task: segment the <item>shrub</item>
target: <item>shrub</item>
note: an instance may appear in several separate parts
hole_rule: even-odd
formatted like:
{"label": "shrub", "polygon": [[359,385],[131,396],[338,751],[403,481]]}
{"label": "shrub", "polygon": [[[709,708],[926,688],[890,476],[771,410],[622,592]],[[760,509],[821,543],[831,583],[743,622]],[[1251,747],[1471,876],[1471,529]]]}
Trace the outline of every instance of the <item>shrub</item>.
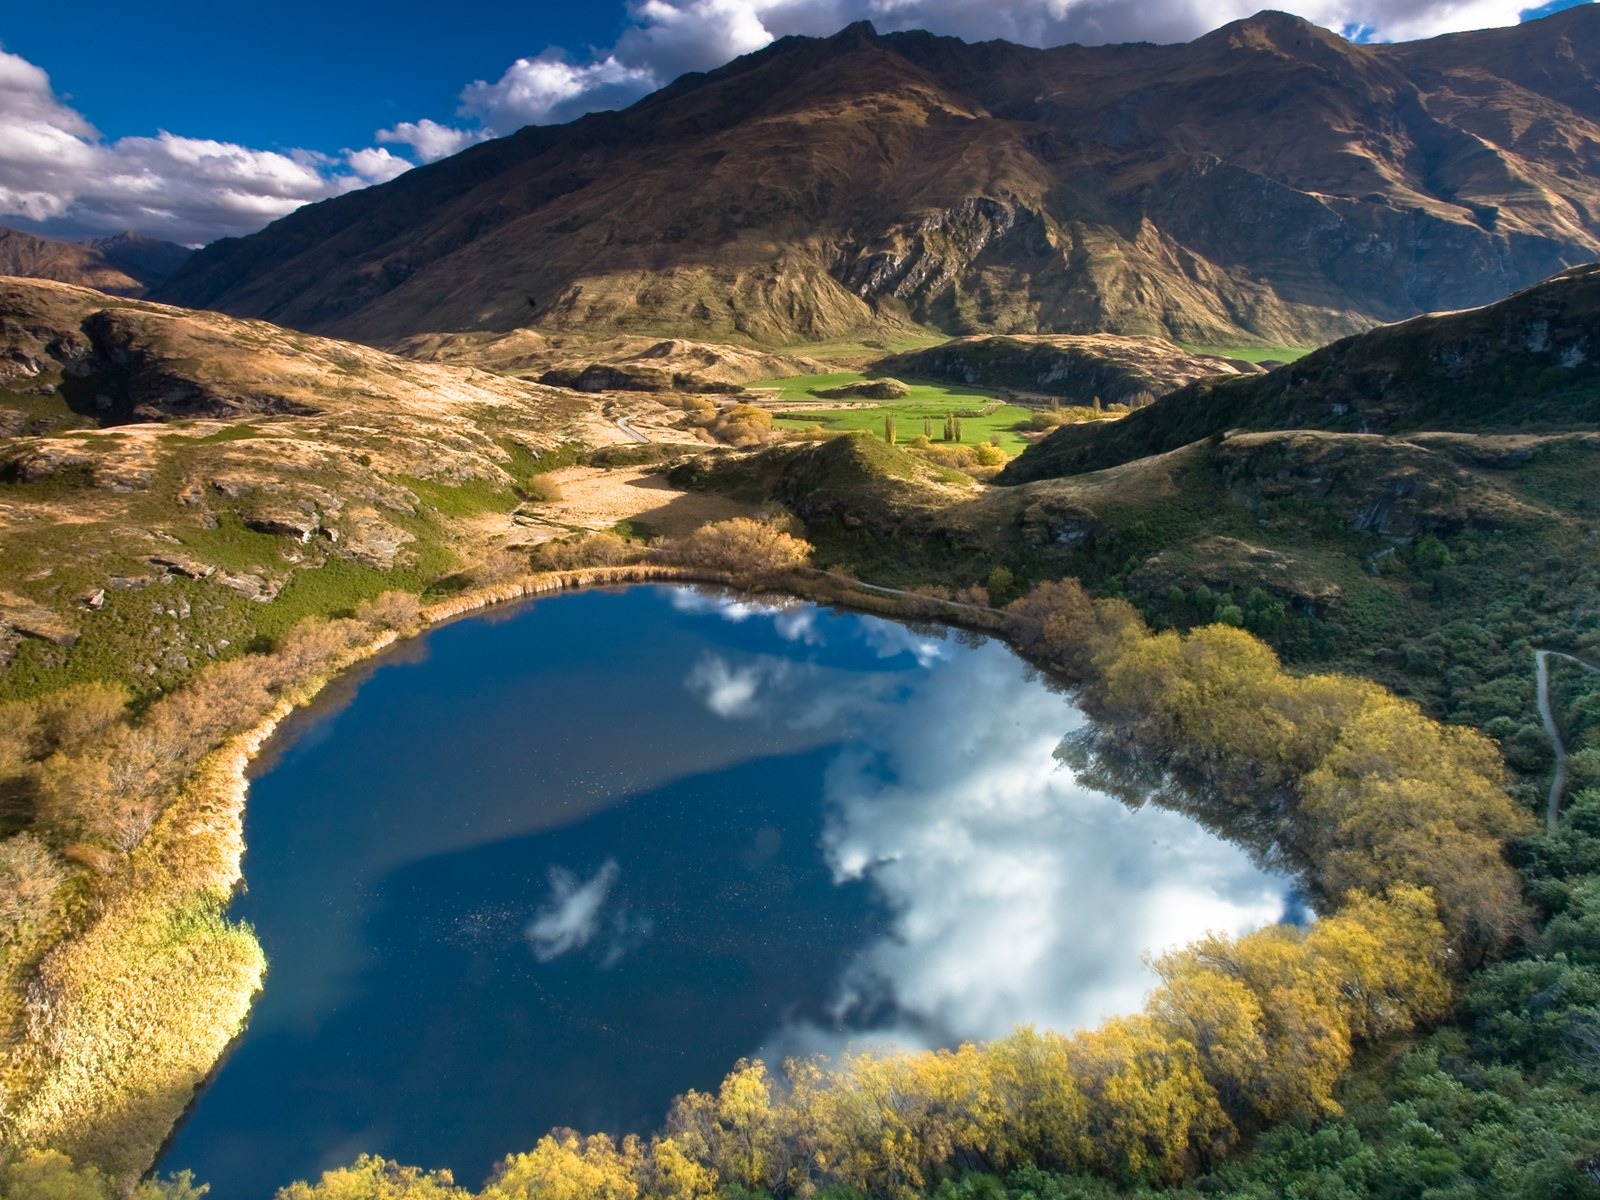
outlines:
{"label": "shrub", "polygon": [[744,518],[734,519],[702,526],[686,537],[666,545],[662,552],[669,560],[687,565],[717,568],[740,574],[760,574],[785,571],[803,565],[813,550],[809,543],[779,528],[777,524]]}
{"label": "shrub", "polygon": [[137,843],[157,813],[155,793],[165,779],[164,763],[152,739],[123,727],[101,747],[76,756],[57,752],[42,764],[38,779],[36,824],[58,844],[81,840],[125,851]]}
{"label": "shrub", "polygon": [[420,602],[416,596],[408,592],[391,590],[363,602],[356,608],[356,618],[378,628],[408,634],[416,631],[422,623]]}
{"label": "shrub", "polygon": [[69,687],[46,695],[37,702],[38,728],[44,742],[44,752],[59,751],[74,753],[102,738],[109,729],[122,721],[129,696],[123,687],[101,683],[92,683]]}
{"label": "shrub", "polygon": [[588,567],[616,566],[638,561],[642,555],[639,548],[613,532],[597,532],[572,538],[543,542],[533,548],[531,563],[534,570],[570,570]]}
{"label": "shrub", "polygon": [[335,660],[365,640],[368,631],[362,622],[349,619],[327,619],[312,617],[299,622],[278,640],[273,656],[275,682],[295,683],[326,670]]}
{"label": "shrub", "polygon": [[22,832],[0,842],[0,943],[12,945],[25,940],[48,920],[55,895],[66,878],[63,868],[45,844],[31,833]]}
{"label": "shrub", "polygon": [[523,495],[528,501],[538,503],[555,502],[564,499],[563,492],[558,482],[547,475],[533,475],[528,478],[522,487]]}
{"label": "shrub", "polygon": [[720,440],[739,447],[758,445],[771,439],[774,429],[773,417],[766,410],[747,404],[734,404],[716,415],[710,426],[712,433]]}
{"label": "shrub", "polygon": [[986,578],[984,589],[988,595],[1002,604],[1015,594],[1015,575],[1009,568],[1002,565],[993,568]]}

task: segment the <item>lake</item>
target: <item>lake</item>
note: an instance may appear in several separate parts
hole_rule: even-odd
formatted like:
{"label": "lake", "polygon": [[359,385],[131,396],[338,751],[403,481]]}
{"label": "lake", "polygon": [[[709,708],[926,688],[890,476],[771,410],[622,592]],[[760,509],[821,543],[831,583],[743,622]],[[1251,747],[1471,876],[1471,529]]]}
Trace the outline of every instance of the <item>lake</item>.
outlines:
{"label": "lake", "polygon": [[190,1169],[219,1196],[252,1200],[368,1151],[455,1175],[474,1188],[504,1153],[527,1149],[550,1127],[646,1132],[659,1124],[674,1094],[713,1087],[739,1056],[825,1053],[880,1040],[925,1047],[1004,1035],[1022,1021],[1065,1030],[1137,1008],[1154,980],[1141,956],[1215,930],[1238,934],[1297,912],[1292,883],[1177,811],[1122,803],[1079,782],[1056,750],[1086,719],[1000,643],[805,605],[761,602],[676,586],[560,595],[447,625],[396,648],[287,723],[257,766],[246,814],[245,880],[233,914],[255,925],[271,965],[248,1028],[175,1135],[159,1168]]}

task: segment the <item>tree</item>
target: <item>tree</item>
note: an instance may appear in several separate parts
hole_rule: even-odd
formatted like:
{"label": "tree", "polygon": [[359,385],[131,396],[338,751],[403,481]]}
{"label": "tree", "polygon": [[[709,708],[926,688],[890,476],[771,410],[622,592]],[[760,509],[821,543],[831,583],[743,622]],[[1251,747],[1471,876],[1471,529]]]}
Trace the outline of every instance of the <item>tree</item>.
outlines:
{"label": "tree", "polygon": [[1511,943],[1530,923],[1516,875],[1503,858],[1502,838],[1529,830],[1532,821],[1505,793],[1501,760],[1493,743],[1473,730],[1439,725],[1411,703],[1373,688],[1359,711],[1346,721],[1333,747],[1301,784],[1302,803],[1322,865],[1325,884],[1336,897],[1357,891],[1375,894],[1399,882],[1430,888],[1454,948],[1470,966]]}
{"label": "tree", "polygon": [[1216,1092],[1221,1106],[1236,1123],[1256,1114],[1253,1099],[1262,1092],[1269,1067],[1269,1049],[1264,1034],[1265,1016],[1258,998],[1242,980],[1217,969],[1190,953],[1180,952],[1164,956],[1156,965],[1164,984],[1153,993],[1146,1009],[1167,1038],[1193,1045],[1208,1085]]}
{"label": "tree", "polygon": [[511,1155],[499,1164],[479,1200],[635,1200],[639,1193],[638,1175],[643,1164],[639,1139],[630,1135],[617,1144],[604,1133],[584,1138],[575,1131],[563,1128],[541,1139],[530,1153]]}
{"label": "tree", "polygon": [[469,1200],[469,1193],[455,1185],[449,1171],[425,1172],[374,1156],[363,1155],[351,1166],[325,1172],[315,1185],[298,1181],[279,1191],[276,1200]]}
{"label": "tree", "polygon": [[705,1164],[700,1155],[688,1152],[679,1138],[672,1136],[659,1136],[650,1143],[647,1192],[651,1196],[666,1200],[715,1200],[721,1190],[717,1172]]}
{"label": "tree", "polygon": [[1150,1017],[1143,1014],[1111,1021],[1073,1037],[1068,1057],[1074,1080],[1088,1101],[1085,1145],[1089,1166],[1130,1183],[1174,1182],[1182,1178],[1197,1153],[1214,1154],[1232,1135],[1232,1127],[1205,1079],[1194,1047],[1186,1041],[1169,1039]]}
{"label": "tree", "polygon": [[1202,940],[1190,950],[1196,961],[1240,982],[1253,994],[1261,1011],[1260,1031],[1267,1050],[1263,1072],[1248,1099],[1261,1118],[1268,1120],[1323,1117],[1338,1111],[1332,1090],[1352,1055],[1350,1018],[1340,1001],[1337,974],[1307,951],[1301,931],[1281,924],[1260,930],[1235,941],[1214,936]]}
{"label": "tree", "polygon": [[984,1061],[990,1088],[999,1100],[1000,1111],[992,1164],[1002,1169],[1032,1162],[1051,1170],[1074,1171],[1085,1165],[1090,1154],[1086,1143],[1087,1101],[1072,1074],[1070,1063],[1070,1039],[1061,1033],[1036,1031],[1029,1025],[985,1048]]}

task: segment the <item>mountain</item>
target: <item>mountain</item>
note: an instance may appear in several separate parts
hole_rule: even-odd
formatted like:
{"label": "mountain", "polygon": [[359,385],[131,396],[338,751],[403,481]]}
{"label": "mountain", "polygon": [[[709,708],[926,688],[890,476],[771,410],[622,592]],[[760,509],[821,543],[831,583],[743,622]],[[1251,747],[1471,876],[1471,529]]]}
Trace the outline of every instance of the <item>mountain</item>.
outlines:
{"label": "mountain", "polygon": [[1265,12],[1182,45],[1030,48],[852,26],[829,39],[786,38],[711,73],[688,75],[622,113],[595,113],[562,127],[531,127],[371,188],[300,209],[253,236],[213,243],[158,289],[157,298],[384,345],[414,334],[524,328],[626,332],[786,344],[920,324],[952,332],[1150,333],[1190,343],[1311,345],[1420,312],[1485,303],[1600,252],[1600,8],[1584,5],[1527,24],[1398,45],[1357,45],[1287,14]]}
{"label": "mountain", "polygon": [[189,248],[130,232],[77,242],[66,242],[37,236],[0,226],[0,276],[31,277],[84,286],[114,295],[139,296],[168,277],[193,253]]}
{"label": "mountain", "polygon": [[1262,376],[1200,379],[1115,423],[1062,428],[1012,461],[998,481],[1016,483],[1108,468],[1235,430],[1315,430],[1396,434],[1426,430],[1489,433],[1600,429],[1600,263],[1570,270],[1497,303],[1473,310],[1420,317],[1345,339]]}

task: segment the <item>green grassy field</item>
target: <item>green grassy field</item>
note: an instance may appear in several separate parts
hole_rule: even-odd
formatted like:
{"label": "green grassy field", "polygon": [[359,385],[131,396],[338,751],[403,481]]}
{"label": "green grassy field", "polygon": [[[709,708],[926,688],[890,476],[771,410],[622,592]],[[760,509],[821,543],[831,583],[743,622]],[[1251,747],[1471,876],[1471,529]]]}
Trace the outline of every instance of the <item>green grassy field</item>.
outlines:
{"label": "green grassy field", "polygon": [[[891,402],[870,403],[862,407],[806,410],[776,416],[777,426],[801,430],[815,424],[835,431],[868,430],[882,437],[885,415],[894,415],[898,440],[906,443],[924,432],[924,417],[931,421],[932,439],[941,441],[946,414],[982,414],[962,417],[962,441],[971,446],[997,435],[1001,446],[1010,454],[1018,453],[1026,444],[1013,427],[1032,416],[1030,409],[1000,403],[994,393],[975,388],[907,380],[910,395]],[[842,371],[826,374],[766,380],[747,385],[747,391],[771,390],[783,401],[817,402],[811,389],[822,390],[869,378],[858,372]]]}
{"label": "green grassy field", "polygon": [[827,363],[845,364],[850,363],[866,364],[886,355],[902,353],[939,344],[950,339],[949,335],[935,330],[929,330],[924,333],[910,332],[878,338],[850,339],[821,342],[802,342],[776,348],[781,353],[802,356]]}
{"label": "green grassy field", "polygon": [[1312,352],[1316,347],[1258,346],[1212,346],[1178,343],[1182,349],[1191,353],[1214,355],[1257,363],[1266,361],[1293,362]]}

